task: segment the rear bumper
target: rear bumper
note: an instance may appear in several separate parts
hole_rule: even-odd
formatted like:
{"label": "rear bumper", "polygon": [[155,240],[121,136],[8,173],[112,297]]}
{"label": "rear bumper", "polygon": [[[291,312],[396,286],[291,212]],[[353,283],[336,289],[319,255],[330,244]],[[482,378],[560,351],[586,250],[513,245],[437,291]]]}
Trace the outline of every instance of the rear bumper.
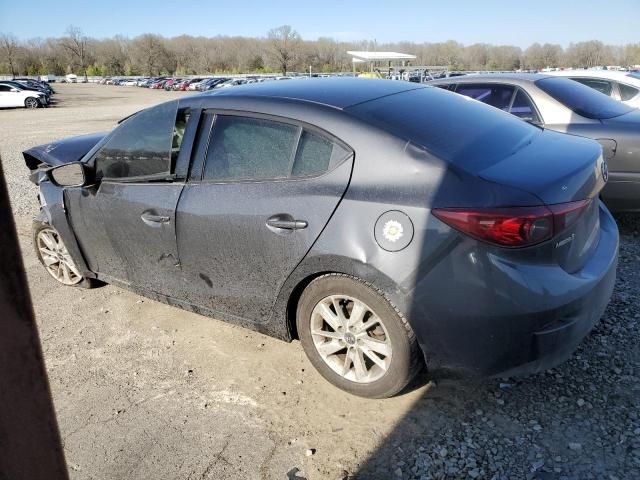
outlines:
{"label": "rear bumper", "polygon": [[[527,374],[543,371],[566,360],[601,317],[611,297],[616,277],[618,242],[617,226],[608,210],[601,203],[600,210],[601,233],[597,248],[582,269],[575,273],[569,273],[556,265],[519,264],[488,255],[469,261],[470,251],[452,252],[454,260],[437,268],[418,284],[413,296],[411,313],[408,317],[423,349],[427,365],[433,374],[488,376],[506,376]],[[445,282],[444,278],[453,278],[459,281]]]}

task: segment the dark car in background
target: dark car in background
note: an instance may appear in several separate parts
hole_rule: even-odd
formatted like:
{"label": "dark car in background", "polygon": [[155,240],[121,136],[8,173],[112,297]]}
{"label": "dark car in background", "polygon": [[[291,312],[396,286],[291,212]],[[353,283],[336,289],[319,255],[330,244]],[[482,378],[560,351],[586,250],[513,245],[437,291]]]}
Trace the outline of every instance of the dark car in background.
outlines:
{"label": "dark car in background", "polygon": [[231,79],[222,77],[221,77],[216,78],[211,78],[207,80],[200,82],[197,87],[198,91],[205,92],[213,89],[217,86]]}
{"label": "dark car in background", "polygon": [[503,112],[446,91],[405,82],[355,79],[314,79],[227,88],[162,104],[128,117],[110,133],[72,138],[24,151],[25,161],[40,189],[41,209],[35,221],[33,236],[39,259],[52,277],[65,285],[90,286],[99,279],[189,310],[233,322],[288,341],[298,337],[311,362],[326,379],[348,392],[369,397],[386,397],[401,391],[425,363],[432,373],[453,371],[482,375],[507,375],[541,371],[565,360],[600,317],[609,301],[616,275],[618,234],[615,222],[598,197],[607,177],[601,147],[596,141],[540,129]]}
{"label": "dark car in background", "polygon": [[540,74],[483,74],[437,80],[429,84],[470,97],[514,115],[522,119],[546,129],[592,138],[601,143],[608,166],[610,179],[602,193],[602,197],[609,208],[616,211],[640,212],[640,110],[629,107],[587,86],[569,79]]}

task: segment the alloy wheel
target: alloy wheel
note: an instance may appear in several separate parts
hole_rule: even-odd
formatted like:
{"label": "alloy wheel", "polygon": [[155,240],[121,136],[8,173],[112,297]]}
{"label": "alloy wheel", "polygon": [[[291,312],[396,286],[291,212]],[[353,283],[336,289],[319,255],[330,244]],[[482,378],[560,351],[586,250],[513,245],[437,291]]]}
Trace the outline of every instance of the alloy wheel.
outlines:
{"label": "alloy wheel", "polygon": [[311,333],[314,346],[322,359],[337,374],[348,380],[359,383],[371,383],[381,378],[389,368],[392,356],[391,340],[382,320],[368,305],[358,299],[343,295],[330,295],[319,301],[314,308],[311,315]]}
{"label": "alloy wheel", "polygon": [[57,231],[51,228],[45,228],[38,232],[36,238],[36,245],[46,269],[56,280],[66,285],[75,285],[84,279],[74,263]]}
{"label": "alloy wheel", "polygon": [[28,108],[37,108],[39,104],[37,100],[34,98],[30,97],[25,100],[25,106]]}

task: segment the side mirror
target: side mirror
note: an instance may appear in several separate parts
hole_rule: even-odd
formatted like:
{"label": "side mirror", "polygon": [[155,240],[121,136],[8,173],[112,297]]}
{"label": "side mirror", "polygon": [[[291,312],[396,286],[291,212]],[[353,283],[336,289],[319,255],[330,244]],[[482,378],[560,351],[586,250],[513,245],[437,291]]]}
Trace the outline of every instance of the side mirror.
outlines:
{"label": "side mirror", "polygon": [[58,166],[51,169],[48,172],[49,179],[56,185],[62,187],[77,187],[86,185],[88,182],[88,169],[84,163],[77,162],[67,164]]}
{"label": "side mirror", "polygon": [[16,88],[11,88],[11,90],[9,91],[14,92],[18,92],[20,91]]}

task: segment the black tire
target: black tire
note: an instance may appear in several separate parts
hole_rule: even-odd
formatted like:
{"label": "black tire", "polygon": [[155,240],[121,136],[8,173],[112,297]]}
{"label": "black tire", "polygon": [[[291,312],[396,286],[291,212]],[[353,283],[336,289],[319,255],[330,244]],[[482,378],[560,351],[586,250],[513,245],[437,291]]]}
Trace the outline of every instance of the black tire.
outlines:
{"label": "black tire", "polygon": [[44,230],[52,230],[57,233],[57,230],[49,224],[34,220],[32,230],[32,236],[34,248],[36,256],[47,272],[59,283],[68,286],[83,288],[93,288],[100,285],[100,282],[91,278],[81,277],[81,280],[72,285],[68,285],[56,279],[49,271],[47,265],[46,265],[41,252],[38,247],[37,237],[40,232]]}
{"label": "black tire", "polygon": [[[352,276],[334,273],[321,276],[312,281],[304,290],[298,302],[296,319],[298,335],[306,354],[313,365],[326,380],[341,389],[355,395],[370,398],[384,398],[393,396],[402,390],[423,367],[423,356],[412,329],[397,308],[385,297],[383,293],[372,285]],[[391,343],[392,355],[387,371],[379,378],[367,383],[361,383],[347,379],[332,369],[319,354],[311,334],[312,311],[318,303],[330,295],[343,295],[357,299],[363,302],[373,310],[382,321]]]}
{"label": "black tire", "polygon": [[41,105],[39,101],[36,97],[27,97],[24,102],[26,108],[32,109],[37,108],[39,108]]}

